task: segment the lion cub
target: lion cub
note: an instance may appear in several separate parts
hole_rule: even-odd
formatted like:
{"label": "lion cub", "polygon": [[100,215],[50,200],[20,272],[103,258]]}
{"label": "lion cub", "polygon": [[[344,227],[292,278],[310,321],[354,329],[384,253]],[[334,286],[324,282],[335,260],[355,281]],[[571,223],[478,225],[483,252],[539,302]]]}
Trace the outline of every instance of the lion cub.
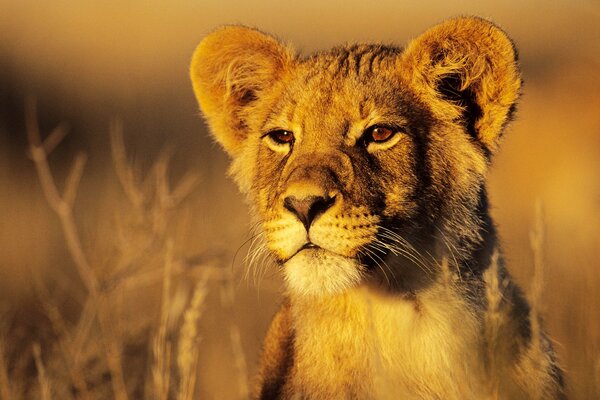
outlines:
{"label": "lion cub", "polygon": [[226,26],[205,37],[194,52],[191,68],[193,89],[214,136],[232,158],[231,173],[261,222],[266,245],[282,271],[287,285],[286,298],[267,333],[255,396],[261,399],[554,399],[563,398],[561,374],[546,336],[541,331],[519,289],[512,283],[496,250],[499,244],[488,210],[485,180],[489,165],[520,94],[521,81],[514,45],[501,29],[480,18],[458,18],[436,25],[403,48],[377,44],[349,45],[302,57],[270,36],[244,26]]}

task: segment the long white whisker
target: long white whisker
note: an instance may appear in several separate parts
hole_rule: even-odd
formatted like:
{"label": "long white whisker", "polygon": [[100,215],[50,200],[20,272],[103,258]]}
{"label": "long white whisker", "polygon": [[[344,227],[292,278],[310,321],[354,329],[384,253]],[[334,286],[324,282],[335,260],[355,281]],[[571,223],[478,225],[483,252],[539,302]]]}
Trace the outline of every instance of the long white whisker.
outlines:
{"label": "long white whisker", "polygon": [[247,265],[246,272],[246,279],[250,278],[249,277],[250,270],[252,270],[254,283],[256,283],[257,279],[258,267],[256,261],[264,250],[265,245],[263,240],[264,236],[264,232],[260,232],[255,234],[251,241],[247,254],[245,258],[245,264]]}
{"label": "long white whisker", "polygon": [[387,274],[382,265],[383,264],[390,273],[395,282],[397,282],[395,275],[389,266],[380,256],[376,254],[371,250],[367,248],[363,248],[361,251],[363,254],[368,256],[374,261],[377,266],[382,272],[388,284],[391,285],[391,282]]}
{"label": "long white whisker", "polygon": [[[422,254],[407,240],[401,236],[397,233],[389,229],[384,227],[380,227],[382,231],[381,235],[385,236],[390,239],[394,240],[397,243],[403,244],[406,249],[410,251],[424,263],[426,262]],[[430,258],[434,259],[429,253]]]}
{"label": "long white whisker", "polygon": [[406,257],[426,272],[431,272],[431,267],[426,263],[424,259],[421,255],[412,245],[402,238],[397,235],[389,235],[386,231],[379,234],[383,238],[392,241],[392,243],[382,242],[380,244],[381,247],[392,252],[393,254],[398,255],[402,255]]}

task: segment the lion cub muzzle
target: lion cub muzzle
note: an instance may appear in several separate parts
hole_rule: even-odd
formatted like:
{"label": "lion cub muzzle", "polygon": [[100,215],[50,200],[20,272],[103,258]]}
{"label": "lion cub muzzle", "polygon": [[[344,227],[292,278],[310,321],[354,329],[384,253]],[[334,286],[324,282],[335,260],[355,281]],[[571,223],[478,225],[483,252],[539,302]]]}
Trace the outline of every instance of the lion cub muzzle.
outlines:
{"label": "lion cub muzzle", "polygon": [[310,232],[310,228],[314,220],[327,211],[333,206],[335,202],[340,200],[341,195],[337,189],[333,187],[332,183],[337,181],[336,174],[329,168],[322,166],[310,166],[295,168],[286,181],[287,187],[283,195],[283,204],[285,209],[295,215],[304,226],[307,232]]}
{"label": "lion cub muzzle", "polygon": [[268,246],[280,259],[288,286],[292,291],[304,295],[321,295],[339,293],[359,283],[362,279],[365,270],[358,257],[359,249],[375,237],[377,218],[363,207],[351,205],[351,200],[344,195],[346,189],[340,186],[340,176],[349,174],[342,167],[343,163],[337,163],[323,154],[299,158],[295,160],[288,176],[283,178],[279,196],[265,223]]}

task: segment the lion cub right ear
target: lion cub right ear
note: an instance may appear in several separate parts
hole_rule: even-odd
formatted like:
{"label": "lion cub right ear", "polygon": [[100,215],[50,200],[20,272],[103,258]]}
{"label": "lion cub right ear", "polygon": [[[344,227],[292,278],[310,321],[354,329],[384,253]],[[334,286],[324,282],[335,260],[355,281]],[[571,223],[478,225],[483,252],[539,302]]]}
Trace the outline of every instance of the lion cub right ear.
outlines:
{"label": "lion cub right ear", "polygon": [[465,130],[485,148],[490,156],[496,151],[505,126],[510,119],[520,93],[521,79],[516,50],[511,40],[498,26],[486,20],[476,17],[463,17],[446,21],[430,29],[409,44],[403,56],[403,67],[409,74],[409,80],[416,91],[425,98],[433,113],[443,120],[462,120]]}
{"label": "lion cub right ear", "polygon": [[200,107],[204,114],[216,139],[232,157],[238,154],[242,144],[247,136],[255,101],[279,80],[293,60],[292,53],[272,37],[253,29],[241,26],[227,26],[217,30],[203,39],[197,47],[192,58],[190,73],[194,91]]}

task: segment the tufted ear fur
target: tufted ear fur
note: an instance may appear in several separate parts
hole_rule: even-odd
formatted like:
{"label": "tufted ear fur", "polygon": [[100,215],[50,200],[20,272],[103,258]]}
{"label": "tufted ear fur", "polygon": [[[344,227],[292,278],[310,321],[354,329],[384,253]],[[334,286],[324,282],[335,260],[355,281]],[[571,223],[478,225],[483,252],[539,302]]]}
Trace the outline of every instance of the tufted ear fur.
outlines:
{"label": "tufted ear fur", "polygon": [[192,58],[190,73],[195,95],[216,139],[232,157],[237,155],[248,131],[248,119],[253,103],[282,76],[292,60],[292,53],[272,37],[253,29],[241,26],[225,26],[205,37],[197,47]]}
{"label": "tufted ear fur", "polygon": [[415,90],[432,106],[432,110],[436,117],[448,121],[460,120],[465,130],[482,144],[484,151],[489,155],[495,152],[504,127],[509,120],[520,93],[521,81],[516,52],[512,42],[503,31],[491,22],[474,17],[449,20],[432,28],[411,42],[407,47],[402,58],[402,69],[408,73],[408,78]]}

